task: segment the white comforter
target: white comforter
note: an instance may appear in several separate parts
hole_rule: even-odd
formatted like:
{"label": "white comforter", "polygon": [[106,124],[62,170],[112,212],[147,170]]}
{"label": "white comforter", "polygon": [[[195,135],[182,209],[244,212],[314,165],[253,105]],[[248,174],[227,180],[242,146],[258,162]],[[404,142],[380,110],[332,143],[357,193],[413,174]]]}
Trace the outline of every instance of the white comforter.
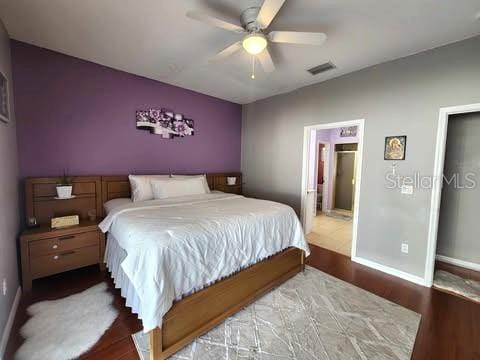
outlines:
{"label": "white comforter", "polygon": [[103,232],[111,232],[127,255],[121,266],[133,285],[141,302],[144,331],[148,332],[161,324],[163,316],[168,312],[174,300],[208,285],[233,273],[292,246],[304,250],[308,256],[309,251],[300,222],[292,208],[279,203],[248,198],[242,196],[220,193],[189,196],[136,203],[120,206],[112,210],[99,226]]}

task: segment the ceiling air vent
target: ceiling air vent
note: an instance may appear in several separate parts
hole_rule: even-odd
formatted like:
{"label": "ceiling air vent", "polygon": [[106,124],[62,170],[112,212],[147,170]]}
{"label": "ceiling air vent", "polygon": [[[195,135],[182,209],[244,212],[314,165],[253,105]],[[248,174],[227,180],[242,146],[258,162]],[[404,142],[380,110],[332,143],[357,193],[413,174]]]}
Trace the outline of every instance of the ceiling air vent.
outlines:
{"label": "ceiling air vent", "polygon": [[331,70],[336,68],[336,67],[333,63],[329,62],[319,65],[307,70],[309,72],[313,75],[315,75]]}

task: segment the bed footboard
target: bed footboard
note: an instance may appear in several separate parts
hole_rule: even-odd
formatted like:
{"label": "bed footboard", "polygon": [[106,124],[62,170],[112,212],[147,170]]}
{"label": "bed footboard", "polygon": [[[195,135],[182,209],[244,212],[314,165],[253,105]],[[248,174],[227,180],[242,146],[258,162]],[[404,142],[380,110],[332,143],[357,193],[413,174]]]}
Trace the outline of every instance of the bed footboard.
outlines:
{"label": "bed footboard", "polygon": [[267,292],[300,272],[304,270],[304,252],[296,248],[288,248],[282,252],[258,263],[234,275],[216,283],[175,303],[163,319],[163,327],[152,330],[149,335],[150,343],[150,360],[164,360],[191,342],[197,337],[208,331]]}

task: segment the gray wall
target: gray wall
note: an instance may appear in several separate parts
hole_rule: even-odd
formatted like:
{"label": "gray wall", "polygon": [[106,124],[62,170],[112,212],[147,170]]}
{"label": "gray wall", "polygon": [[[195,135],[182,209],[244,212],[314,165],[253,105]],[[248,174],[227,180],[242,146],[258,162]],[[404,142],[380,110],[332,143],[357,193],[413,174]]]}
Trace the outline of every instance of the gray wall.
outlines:
{"label": "gray wall", "polygon": [[16,246],[16,242],[19,226],[18,185],[18,175],[16,129],[13,111],[13,96],[10,55],[10,41],[7,33],[3,25],[0,20],[0,71],[5,74],[9,82],[10,88],[10,109],[12,121],[8,124],[0,121],[0,289],[3,279],[6,278],[8,285],[6,298],[0,290],[0,338],[3,333],[4,329],[18,286],[17,255]]}
{"label": "gray wall", "polygon": [[480,242],[478,238],[478,222],[480,191],[480,112],[457,115],[449,117],[444,173],[449,183],[444,183],[442,193],[437,250],[438,254],[461,260],[480,264]]}
{"label": "gray wall", "polygon": [[[431,190],[417,189],[413,195],[401,195],[400,191],[386,188],[385,174],[391,171],[391,162],[383,161],[384,137],[390,135],[408,135],[406,160],[398,162],[397,173],[409,176],[417,171],[424,175],[431,175],[433,171],[435,144],[439,108],[449,106],[480,102],[480,36],[468,40],[372,67],[322,83],[306,87],[290,93],[276,96],[244,106],[242,130],[242,168],[246,183],[245,190],[247,194],[285,202],[299,210],[300,204],[303,139],[303,126],[365,118],[364,148],[358,231],[357,256],[424,278]],[[401,254],[401,242],[409,243],[409,254]]]}

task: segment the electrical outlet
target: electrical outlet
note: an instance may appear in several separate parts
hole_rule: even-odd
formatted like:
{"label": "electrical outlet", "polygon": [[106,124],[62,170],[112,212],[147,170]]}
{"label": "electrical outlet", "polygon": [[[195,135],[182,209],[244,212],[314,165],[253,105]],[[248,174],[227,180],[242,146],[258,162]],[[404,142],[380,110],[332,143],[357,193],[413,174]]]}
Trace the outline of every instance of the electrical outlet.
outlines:
{"label": "electrical outlet", "polygon": [[6,296],[7,292],[7,280],[5,277],[2,282],[2,290],[3,296]]}
{"label": "electrical outlet", "polygon": [[402,243],[401,246],[401,252],[404,253],[408,254],[409,250],[409,247],[407,243]]}

